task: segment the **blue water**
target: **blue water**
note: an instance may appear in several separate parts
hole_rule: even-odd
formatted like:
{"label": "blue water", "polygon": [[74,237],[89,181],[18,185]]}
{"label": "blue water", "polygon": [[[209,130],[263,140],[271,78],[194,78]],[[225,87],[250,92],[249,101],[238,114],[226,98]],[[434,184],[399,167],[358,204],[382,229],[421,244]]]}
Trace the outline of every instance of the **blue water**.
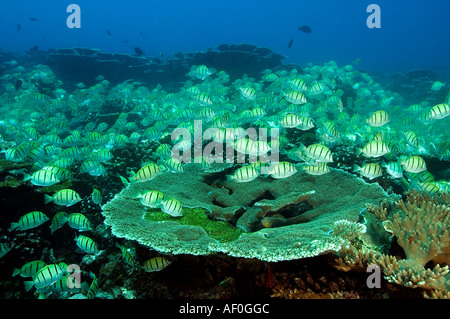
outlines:
{"label": "blue water", "polygon": [[[361,68],[369,72],[403,72],[415,69],[431,69],[437,71],[442,80],[450,79],[450,26],[448,19],[450,4],[448,0],[417,1],[395,0],[324,0],[320,1],[270,0],[249,1],[237,0],[148,1],[140,0],[121,1],[89,0],[73,0],[69,1],[41,0],[37,1],[25,0],[6,1],[1,0],[0,48],[21,53],[33,46],[38,45],[40,49],[76,47],[98,48],[105,52],[117,52],[134,54],[134,46],[141,47],[148,56],[171,55],[177,52],[193,52],[213,48],[222,43],[248,43],[268,48],[286,56],[285,62],[301,65],[311,62],[318,64],[333,60],[340,65],[348,64],[357,58],[361,58]],[[72,3],[78,4],[81,9],[81,29],[69,29],[66,25],[67,16],[66,7]],[[367,6],[372,3],[379,4],[381,11],[381,29],[371,29],[367,27],[366,20],[370,13],[366,12]],[[309,35],[297,29],[300,25],[310,25],[313,31]],[[290,39],[294,40],[292,47],[288,48]],[[18,32],[17,23],[22,27]],[[30,21],[32,16],[38,21]]]}

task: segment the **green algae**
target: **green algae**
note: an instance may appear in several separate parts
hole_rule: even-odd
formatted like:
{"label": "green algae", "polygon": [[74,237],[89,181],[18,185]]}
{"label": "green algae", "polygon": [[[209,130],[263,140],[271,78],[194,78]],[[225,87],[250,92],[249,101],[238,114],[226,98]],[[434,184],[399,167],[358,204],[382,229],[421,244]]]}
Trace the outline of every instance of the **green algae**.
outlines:
{"label": "green algae", "polygon": [[201,227],[210,237],[222,242],[228,242],[236,240],[245,231],[240,228],[234,227],[225,221],[213,220],[209,218],[207,210],[200,208],[191,208],[183,207],[183,217],[173,217],[163,212],[159,209],[146,208],[146,212],[144,219],[149,221],[156,222],[170,221],[177,222],[181,225],[189,225]]}

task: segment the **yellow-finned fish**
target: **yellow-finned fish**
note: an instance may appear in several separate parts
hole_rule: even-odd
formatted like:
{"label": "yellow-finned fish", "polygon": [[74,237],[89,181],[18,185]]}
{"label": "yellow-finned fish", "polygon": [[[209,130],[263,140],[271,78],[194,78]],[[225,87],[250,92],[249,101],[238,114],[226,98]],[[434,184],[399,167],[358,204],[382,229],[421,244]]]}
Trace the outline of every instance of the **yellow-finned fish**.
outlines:
{"label": "yellow-finned fish", "polygon": [[19,218],[18,222],[16,223],[12,222],[9,231],[11,231],[17,229],[22,230],[26,230],[34,228],[39,226],[49,220],[49,218],[43,213],[39,211],[34,211],[29,213],[28,213]]}
{"label": "yellow-finned fish", "polygon": [[252,87],[247,86],[243,87],[240,87],[239,89],[243,97],[244,97],[249,100],[254,100],[256,99],[257,91]]}
{"label": "yellow-finned fish", "polygon": [[300,126],[303,122],[301,117],[296,114],[290,113],[291,114],[286,114],[280,121],[280,125],[285,128],[294,128]]}
{"label": "yellow-finned fish", "polygon": [[147,272],[151,272],[160,271],[167,267],[171,262],[165,258],[160,256],[149,259],[142,263],[142,269]]}
{"label": "yellow-finned fish", "polygon": [[133,257],[133,256],[128,249],[124,246],[123,246],[116,242],[115,245],[117,247],[121,250],[122,254],[122,256],[127,264],[134,268],[136,265],[136,263]]}
{"label": "yellow-finned fish", "polygon": [[179,217],[183,216],[182,213],[182,207],[181,203],[177,200],[173,198],[169,198],[171,199],[166,200],[161,203],[161,210],[165,213],[170,215],[174,217]]}
{"label": "yellow-finned fish", "polygon": [[70,189],[63,189],[58,191],[52,196],[45,194],[45,204],[46,204],[53,201],[56,205],[64,206],[68,207],[76,204],[82,200],[79,194],[76,192]]}
{"label": "yellow-finned fish", "polygon": [[99,287],[99,283],[97,278],[91,271],[89,275],[92,280],[92,281],[87,294],[87,299],[91,299],[95,298],[96,295]]}

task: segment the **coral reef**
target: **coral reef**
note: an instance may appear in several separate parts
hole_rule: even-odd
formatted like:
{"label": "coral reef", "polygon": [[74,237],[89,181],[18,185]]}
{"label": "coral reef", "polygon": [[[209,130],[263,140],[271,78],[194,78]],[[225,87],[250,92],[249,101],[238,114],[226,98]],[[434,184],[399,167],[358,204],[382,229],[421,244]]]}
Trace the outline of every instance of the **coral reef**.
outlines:
{"label": "coral reef", "polygon": [[342,249],[333,263],[337,269],[345,271],[356,270],[363,271],[371,264],[378,265],[382,271],[385,278],[388,282],[408,287],[421,289],[424,298],[449,298],[448,289],[450,284],[448,273],[450,243],[449,239],[450,217],[450,210],[448,206],[448,194],[435,194],[432,198],[429,194],[413,191],[407,194],[406,201],[386,202],[378,206],[368,205],[368,212],[374,214],[378,219],[382,220],[386,230],[391,233],[398,248],[397,252],[393,255],[383,253],[373,247],[363,246],[357,248],[351,243]]}
{"label": "coral reef", "polygon": [[[289,260],[314,256],[328,252],[340,250],[344,239],[330,234],[335,222],[344,219],[355,223],[367,203],[377,204],[386,199],[397,200],[397,195],[388,195],[376,184],[368,184],[361,179],[341,170],[333,170],[328,174],[321,176],[312,176],[302,172],[284,179],[275,179],[260,177],[249,183],[224,182],[226,171],[209,175],[193,164],[186,164],[183,173],[164,173],[147,182],[131,184],[101,208],[106,224],[111,226],[112,233],[117,237],[135,241],[162,253],[204,255],[215,253],[222,253],[236,257],[256,258],[267,261]],[[206,231],[203,221],[196,225],[195,218],[191,218],[192,224],[181,222],[177,219],[165,216],[165,220],[152,219],[136,197],[138,193],[146,190],[157,190],[162,192],[168,197],[178,199],[184,207],[192,209],[201,208],[206,215],[199,220],[211,220]],[[217,221],[229,222],[229,228],[238,227],[245,231],[236,239],[221,242],[209,234]],[[279,227],[265,228],[261,227],[261,220],[267,216],[286,214],[290,215],[284,217],[286,224]]]}

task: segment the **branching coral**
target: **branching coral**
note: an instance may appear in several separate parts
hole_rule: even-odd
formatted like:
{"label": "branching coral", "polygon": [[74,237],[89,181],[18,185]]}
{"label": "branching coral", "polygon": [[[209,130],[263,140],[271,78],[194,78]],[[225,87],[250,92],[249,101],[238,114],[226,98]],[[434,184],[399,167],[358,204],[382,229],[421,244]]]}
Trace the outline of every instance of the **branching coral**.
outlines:
{"label": "branching coral", "polygon": [[400,200],[390,203],[384,202],[378,206],[368,205],[368,211],[382,220],[386,230],[390,232],[404,252],[406,258],[384,254],[366,247],[356,248],[350,244],[342,249],[333,263],[336,268],[344,271],[355,270],[360,270],[371,264],[378,265],[383,272],[385,279],[390,282],[407,287],[424,289],[423,297],[428,298],[449,298],[449,280],[448,276],[449,271],[450,241],[449,235],[450,227],[450,211],[445,194],[440,194],[433,197],[414,191],[408,193],[406,201]]}

